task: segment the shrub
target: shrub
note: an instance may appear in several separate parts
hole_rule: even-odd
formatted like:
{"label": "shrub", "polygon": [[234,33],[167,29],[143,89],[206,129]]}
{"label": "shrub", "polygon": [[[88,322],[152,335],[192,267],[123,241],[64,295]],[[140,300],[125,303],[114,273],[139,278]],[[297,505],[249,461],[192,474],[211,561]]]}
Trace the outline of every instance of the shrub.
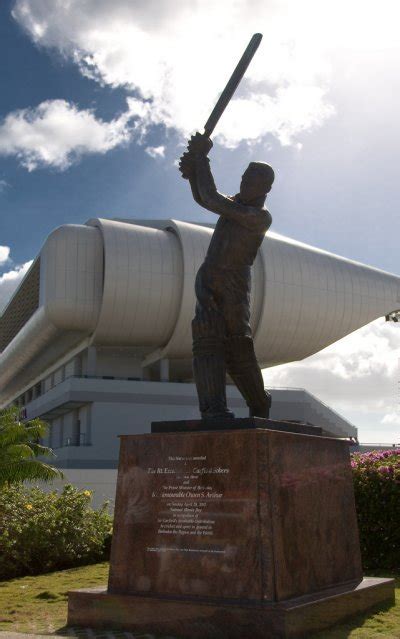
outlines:
{"label": "shrub", "polygon": [[107,539],[111,533],[112,520],[107,511],[107,503],[98,512],[90,507],[91,493],[87,490],[79,490],[70,485],[66,486],[59,495],[56,491],[46,493],[38,488],[27,488],[20,484],[1,488],[0,495],[0,579],[8,579],[24,575],[32,575],[96,562],[106,558]]}
{"label": "shrub", "polygon": [[353,471],[356,505],[360,536],[361,550],[364,569],[395,570],[400,569],[400,449],[379,452],[375,451],[367,453],[359,453],[353,454],[351,463]]}

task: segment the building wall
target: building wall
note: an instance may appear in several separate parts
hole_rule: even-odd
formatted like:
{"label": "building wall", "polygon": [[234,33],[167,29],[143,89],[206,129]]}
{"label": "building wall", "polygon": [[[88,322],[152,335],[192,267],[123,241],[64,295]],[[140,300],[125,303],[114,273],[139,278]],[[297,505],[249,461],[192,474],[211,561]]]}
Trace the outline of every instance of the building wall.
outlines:
{"label": "building wall", "polygon": [[18,333],[37,309],[39,305],[40,279],[40,257],[38,257],[30,268],[21,285],[18,291],[18,295],[13,295],[6,307],[0,318],[0,352],[4,350],[11,341]]}
{"label": "building wall", "polygon": [[127,349],[123,350],[107,349],[97,348],[96,369],[96,376],[111,376],[125,378],[135,378],[139,380],[143,378],[143,370],[140,359],[131,355]]}
{"label": "building wall", "polygon": [[101,507],[106,501],[110,501],[109,509],[111,513],[114,509],[117,475],[117,469],[63,469],[64,479],[60,480],[56,480],[50,484],[46,483],[35,483],[34,486],[39,485],[44,491],[49,492],[53,490],[61,491],[65,485],[71,484],[81,490],[90,490],[92,493],[92,506],[97,509]]}

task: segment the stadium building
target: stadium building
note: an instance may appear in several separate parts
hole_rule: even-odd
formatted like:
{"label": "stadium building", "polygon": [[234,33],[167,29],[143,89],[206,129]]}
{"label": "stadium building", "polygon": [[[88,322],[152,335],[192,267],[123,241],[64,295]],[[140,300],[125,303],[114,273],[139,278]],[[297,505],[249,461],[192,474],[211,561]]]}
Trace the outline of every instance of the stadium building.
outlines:
{"label": "stadium building", "polygon": [[[41,417],[51,424],[48,443],[57,451],[57,465],[63,469],[69,481],[94,489],[97,502],[114,494],[119,445],[117,434],[149,432],[151,421],[199,417],[197,399],[191,371],[191,321],[194,310],[194,278],[208,247],[213,227],[173,220],[131,220],[91,219],[84,225],[64,225],[51,234],[0,318],[0,407],[17,403],[24,418]],[[261,247],[253,268],[251,308],[255,348],[261,367],[268,367],[305,358],[384,314],[396,320],[400,302],[400,277],[387,273],[269,232]],[[303,389],[272,389],[272,418],[304,421],[321,427],[335,437],[358,437],[356,428]],[[245,404],[235,387],[228,386],[228,403],[238,417],[246,415]]]}

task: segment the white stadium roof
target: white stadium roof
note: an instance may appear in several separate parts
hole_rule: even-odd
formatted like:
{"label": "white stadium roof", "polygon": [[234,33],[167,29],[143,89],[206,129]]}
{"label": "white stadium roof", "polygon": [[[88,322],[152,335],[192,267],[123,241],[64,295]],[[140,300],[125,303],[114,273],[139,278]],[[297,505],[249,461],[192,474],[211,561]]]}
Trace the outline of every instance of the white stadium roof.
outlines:
{"label": "white stadium roof", "polygon": [[[0,318],[0,403],[4,405],[20,389],[58,358],[83,344],[106,345],[135,348],[142,358],[144,365],[163,358],[178,362],[191,362],[191,321],[194,310],[194,278],[204,258],[213,229],[206,225],[173,220],[132,220],[91,219],[86,225],[65,225],[51,233],[37,258]],[[253,268],[253,282],[251,303],[253,332],[257,356],[262,367],[303,359],[377,318],[400,309],[400,277],[344,258],[269,232],[261,247]]]}

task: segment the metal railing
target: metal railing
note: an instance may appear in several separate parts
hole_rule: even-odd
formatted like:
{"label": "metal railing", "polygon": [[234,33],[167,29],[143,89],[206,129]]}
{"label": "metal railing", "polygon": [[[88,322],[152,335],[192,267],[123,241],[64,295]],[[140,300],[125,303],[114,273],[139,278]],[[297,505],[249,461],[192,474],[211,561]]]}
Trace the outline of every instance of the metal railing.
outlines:
{"label": "metal railing", "polygon": [[367,446],[369,447],[373,446],[386,447],[390,447],[395,449],[398,448],[400,449],[400,443],[379,442],[359,442],[360,447],[361,446]]}

